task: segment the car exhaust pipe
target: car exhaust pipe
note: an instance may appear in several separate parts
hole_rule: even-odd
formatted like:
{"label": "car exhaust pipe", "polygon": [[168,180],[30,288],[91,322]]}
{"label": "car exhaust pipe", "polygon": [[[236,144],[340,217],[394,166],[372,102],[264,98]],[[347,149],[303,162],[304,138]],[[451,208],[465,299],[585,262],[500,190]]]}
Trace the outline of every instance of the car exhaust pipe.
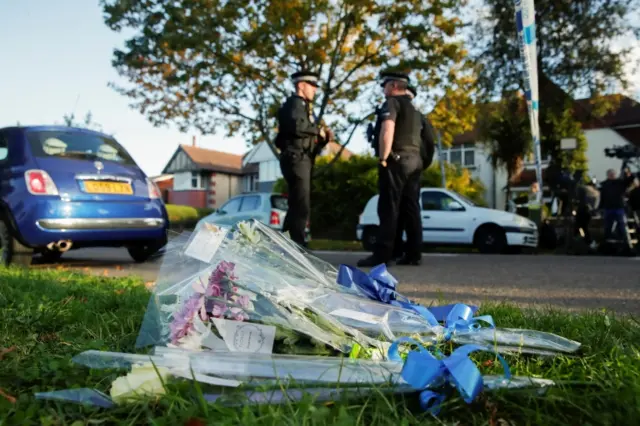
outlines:
{"label": "car exhaust pipe", "polygon": [[60,240],[57,242],[52,242],[48,244],[46,246],[48,250],[53,251],[65,252],[71,249],[72,245],[73,245],[72,241],[68,240]]}
{"label": "car exhaust pipe", "polygon": [[60,252],[65,252],[71,249],[73,243],[69,240],[61,240],[57,242],[57,247]]}

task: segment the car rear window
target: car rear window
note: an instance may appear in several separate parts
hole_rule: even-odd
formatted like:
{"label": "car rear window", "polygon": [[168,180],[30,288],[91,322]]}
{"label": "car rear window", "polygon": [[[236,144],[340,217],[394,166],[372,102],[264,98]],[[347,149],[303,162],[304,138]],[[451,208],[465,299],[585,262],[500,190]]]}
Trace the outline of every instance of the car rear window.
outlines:
{"label": "car rear window", "polygon": [[271,199],[271,204],[272,208],[280,210],[287,211],[288,209],[288,198],[283,196],[272,196]]}
{"label": "car rear window", "polygon": [[96,134],[74,131],[28,131],[27,136],[32,151],[35,156],[42,157],[50,156],[94,160],[101,160],[112,161],[123,164],[131,165],[135,165],[134,160],[122,146],[112,138],[101,136]]}

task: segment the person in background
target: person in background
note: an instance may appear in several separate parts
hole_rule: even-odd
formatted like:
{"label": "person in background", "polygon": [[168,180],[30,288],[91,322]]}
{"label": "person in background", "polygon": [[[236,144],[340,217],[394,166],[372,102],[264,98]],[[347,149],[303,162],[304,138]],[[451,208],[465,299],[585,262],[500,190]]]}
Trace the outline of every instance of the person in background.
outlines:
{"label": "person in background", "polygon": [[611,239],[614,226],[619,236],[625,242],[625,247],[629,247],[630,243],[626,230],[626,221],[624,197],[628,187],[632,184],[635,177],[629,173],[625,173],[624,178],[618,178],[615,170],[609,169],[607,172],[607,180],[601,183],[600,194],[600,207],[604,212],[604,225],[605,239]]}
{"label": "person in background", "polygon": [[599,205],[600,193],[596,187],[596,182],[595,178],[591,178],[587,184],[581,179],[577,182],[576,195],[577,203],[575,220],[576,226],[576,233],[580,233],[580,229],[585,242],[588,246],[592,246],[593,242],[589,228],[592,217]]}
{"label": "person in background", "polygon": [[311,172],[315,156],[325,145],[333,139],[333,134],[327,127],[319,126],[315,119],[312,108],[312,103],[318,87],[318,74],[307,71],[293,73],[291,77],[295,86],[295,93],[289,96],[278,112],[279,131],[275,143],[281,151],[280,158],[280,163],[282,174],[288,185],[289,197],[289,206],[283,226],[283,232],[289,232],[291,239],[302,246],[306,246],[305,237],[305,230],[310,211]]}

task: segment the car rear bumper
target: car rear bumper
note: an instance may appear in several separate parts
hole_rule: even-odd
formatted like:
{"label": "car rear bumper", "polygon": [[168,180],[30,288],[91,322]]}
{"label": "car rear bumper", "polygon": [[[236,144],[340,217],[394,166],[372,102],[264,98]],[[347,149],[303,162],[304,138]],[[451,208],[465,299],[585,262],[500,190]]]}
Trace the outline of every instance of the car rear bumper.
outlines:
{"label": "car rear bumper", "polygon": [[110,219],[88,218],[60,218],[56,219],[41,219],[36,221],[36,225],[45,231],[58,230],[90,230],[94,231],[108,229],[112,230],[133,229],[162,229],[165,225],[165,220],[162,218],[116,218]]}
{"label": "car rear bumper", "polygon": [[103,246],[124,245],[142,241],[160,240],[167,237],[168,219],[163,203],[159,200],[148,200],[133,202],[69,202],[51,199],[26,204],[23,208],[14,211],[14,217],[18,233],[23,241],[30,247],[41,247],[60,240],[70,240],[76,246]]}

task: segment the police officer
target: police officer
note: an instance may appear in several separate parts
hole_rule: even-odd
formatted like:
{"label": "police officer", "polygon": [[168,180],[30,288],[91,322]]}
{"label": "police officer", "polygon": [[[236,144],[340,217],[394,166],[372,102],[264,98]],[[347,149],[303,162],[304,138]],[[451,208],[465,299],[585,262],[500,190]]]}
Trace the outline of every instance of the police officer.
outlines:
{"label": "police officer", "polygon": [[[425,170],[431,165],[435,150],[435,141],[434,132],[431,124],[425,116],[421,114],[421,140],[420,153],[423,164],[422,169]],[[393,258],[398,259],[396,264],[411,264],[415,265],[420,263],[407,258],[403,255],[405,254],[403,238],[403,234],[406,229],[405,225],[406,221],[404,212],[407,210],[401,201],[400,210],[394,246]],[[408,86],[407,95],[412,101],[417,95],[417,89],[413,86]]]}
{"label": "police officer", "polygon": [[419,193],[422,168],[422,160],[420,152],[421,115],[415,108],[406,93],[409,82],[408,74],[401,73],[385,73],[382,85],[387,99],[383,105],[379,114],[381,129],[378,137],[379,149],[379,189],[378,212],[380,223],[376,246],[372,255],[358,262],[358,266],[372,266],[391,262],[401,200],[406,197],[407,253],[405,257],[408,263],[418,264],[421,258],[422,230],[418,197]]}
{"label": "police officer", "polygon": [[312,109],[312,103],[318,87],[318,74],[307,71],[301,71],[291,75],[295,88],[295,93],[289,96],[278,112],[279,131],[276,141],[276,146],[281,150],[280,163],[282,174],[287,183],[289,192],[289,204],[287,213],[283,226],[283,232],[289,231],[291,239],[298,244],[305,246],[305,228],[310,212],[311,171],[315,157],[334,136],[328,128],[317,125]]}

